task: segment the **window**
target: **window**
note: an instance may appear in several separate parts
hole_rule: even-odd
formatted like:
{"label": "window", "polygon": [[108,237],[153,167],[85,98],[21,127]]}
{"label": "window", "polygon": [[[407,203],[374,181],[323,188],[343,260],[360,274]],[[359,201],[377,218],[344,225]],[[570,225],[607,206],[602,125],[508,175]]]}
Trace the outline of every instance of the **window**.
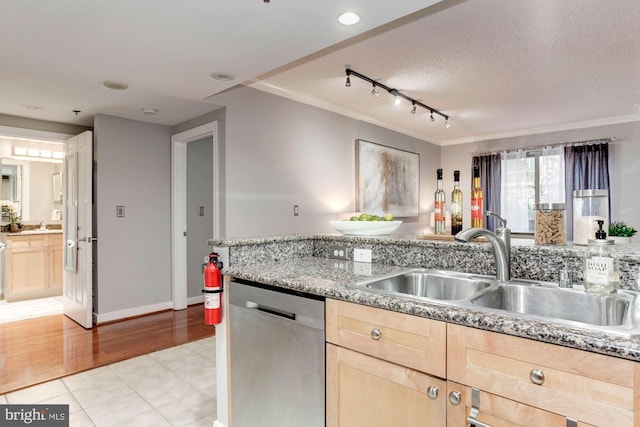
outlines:
{"label": "window", "polygon": [[502,218],[508,218],[508,225],[513,232],[534,233],[535,205],[539,203],[565,203],[565,187],[564,152],[562,148],[546,148],[537,150],[522,150],[502,153],[501,160],[500,203],[500,210]]}

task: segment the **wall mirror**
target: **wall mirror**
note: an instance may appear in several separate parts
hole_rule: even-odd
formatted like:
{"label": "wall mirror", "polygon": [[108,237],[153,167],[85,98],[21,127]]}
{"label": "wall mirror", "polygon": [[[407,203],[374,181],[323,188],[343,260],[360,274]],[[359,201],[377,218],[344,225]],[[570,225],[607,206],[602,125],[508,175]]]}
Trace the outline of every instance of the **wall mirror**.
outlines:
{"label": "wall mirror", "polygon": [[[3,164],[5,163],[4,161],[1,168],[2,174],[2,179],[0,189],[0,199],[15,202],[19,202],[22,198],[22,165]],[[9,221],[9,214],[6,212],[2,212],[2,221]],[[21,212],[19,211],[17,215],[21,217]],[[19,210],[21,209],[19,203],[18,205]]]}

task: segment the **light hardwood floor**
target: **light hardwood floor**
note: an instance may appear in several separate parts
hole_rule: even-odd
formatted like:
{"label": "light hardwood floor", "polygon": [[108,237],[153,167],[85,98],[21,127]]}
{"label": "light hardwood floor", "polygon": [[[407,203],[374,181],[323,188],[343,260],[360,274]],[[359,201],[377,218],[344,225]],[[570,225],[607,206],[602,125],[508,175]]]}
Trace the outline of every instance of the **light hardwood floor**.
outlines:
{"label": "light hardwood floor", "polygon": [[165,311],[122,321],[97,326],[90,330],[84,329],[63,315],[55,315],[8,323],[0,325],[0,394],[16,390],[43,382],[174,346],[215,335],[215,327],[204,325],[202,303],[180,311]]}

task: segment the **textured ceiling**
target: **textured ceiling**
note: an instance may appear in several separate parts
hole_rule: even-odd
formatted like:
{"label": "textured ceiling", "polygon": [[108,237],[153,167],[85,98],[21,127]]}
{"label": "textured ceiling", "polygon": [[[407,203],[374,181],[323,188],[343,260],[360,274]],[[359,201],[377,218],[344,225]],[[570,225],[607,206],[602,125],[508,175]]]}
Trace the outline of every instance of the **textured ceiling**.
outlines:
{"label": "textured ceiling", "polygon": [[[260,0],[119,0],[97,1],[62,0],[1,0],[0,17],[0,114],[4,114],[90,126],[96,112],[168,125],[175,124],[215,109],[205,98],[307,55],[426,7],[438,0],[405,0],[398,2],[383,0],[275,0],[268,4]],[[356,26],[346,27],[337,22],[338,14],[348,10],[358,11],[363,19]],[[102,86],[102,81],[108,79],[128,82],[129,90],[113,91]],[[236,79],[227,83],[215,80],[209,74],[221,71],[235,75]],[[158,109],[156,116],[143,115],[142,108]],[[81,110],[77,117],[71,110]]]}
{"label": "textured ceiling", "polygon": [[[254,86],[290,97],[300,96],[304,101],[389,127],[431,142],[446,144],[536,132],[565,129],[640,119],[640,3],[636,0],[604,1],[586,0],[548,0],[526,1],[497,0],[442,1],[404,25],[365,39],[344,43],[325,53],[261,77]],[[440,118],[431,124],[426,113],[410,115],[411,104],[394,105],[392,96],[384,94],[375,100],[370,93],[371,84],[352,77],[352,88],[345,88],[345,64],[359,72],[449,115],[452,127],[445,129]]]}
{"label": "textured ceiling", "polygon": [[[640,119],[640,0],[404,0],[396,3],[385,0],[272,0],[268,5],[259,0],[152,0],[93,2],[73,0],[2,0],[0,18],[0,114],[92,126],[94,114],[101,113],[167,125],[179,123],[217,108],[205,99],[238,84],[248,83],[255,87],[335,111],[435,143],[446,144],[627,121]],[[369,83],[354,78],[350,89],[344,87],[346,65],[450,116],[451,127],[445,130],[440,119],[431,124],[423,110],[411,116],[409,103],[394,107],[390,95],[372,99]],[[343,27],[335,21],[338,13],[353,9],[363,17],[355,27]],[[127,91],[111,91],[101,85],[106,78],[129,82]],[[220,82],[209,77],[212,72],[227,72],[237,76],[232,82]],[[143,115],[142,108],[158,108],[156,116]]]}

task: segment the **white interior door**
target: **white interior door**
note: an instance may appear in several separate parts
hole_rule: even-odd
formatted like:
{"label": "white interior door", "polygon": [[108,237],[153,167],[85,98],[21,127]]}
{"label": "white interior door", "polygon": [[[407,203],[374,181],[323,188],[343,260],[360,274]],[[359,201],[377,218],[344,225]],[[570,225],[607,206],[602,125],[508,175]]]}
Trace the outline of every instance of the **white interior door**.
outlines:
{"label": "white interior door", "polygon": [[65,154],[63,176],[63,229],[65,246],[64,251],[63,288],[63,313],[85,328],[91,328],[93,324],[92,311],[92,287],[93,275],[92,260],[93,256],[92,243],[94,239],[92,235],[93,226],[92,215],[92,168],[93,164],[92,147],[92,132],[88,131],[67,140],[65,146]]}

